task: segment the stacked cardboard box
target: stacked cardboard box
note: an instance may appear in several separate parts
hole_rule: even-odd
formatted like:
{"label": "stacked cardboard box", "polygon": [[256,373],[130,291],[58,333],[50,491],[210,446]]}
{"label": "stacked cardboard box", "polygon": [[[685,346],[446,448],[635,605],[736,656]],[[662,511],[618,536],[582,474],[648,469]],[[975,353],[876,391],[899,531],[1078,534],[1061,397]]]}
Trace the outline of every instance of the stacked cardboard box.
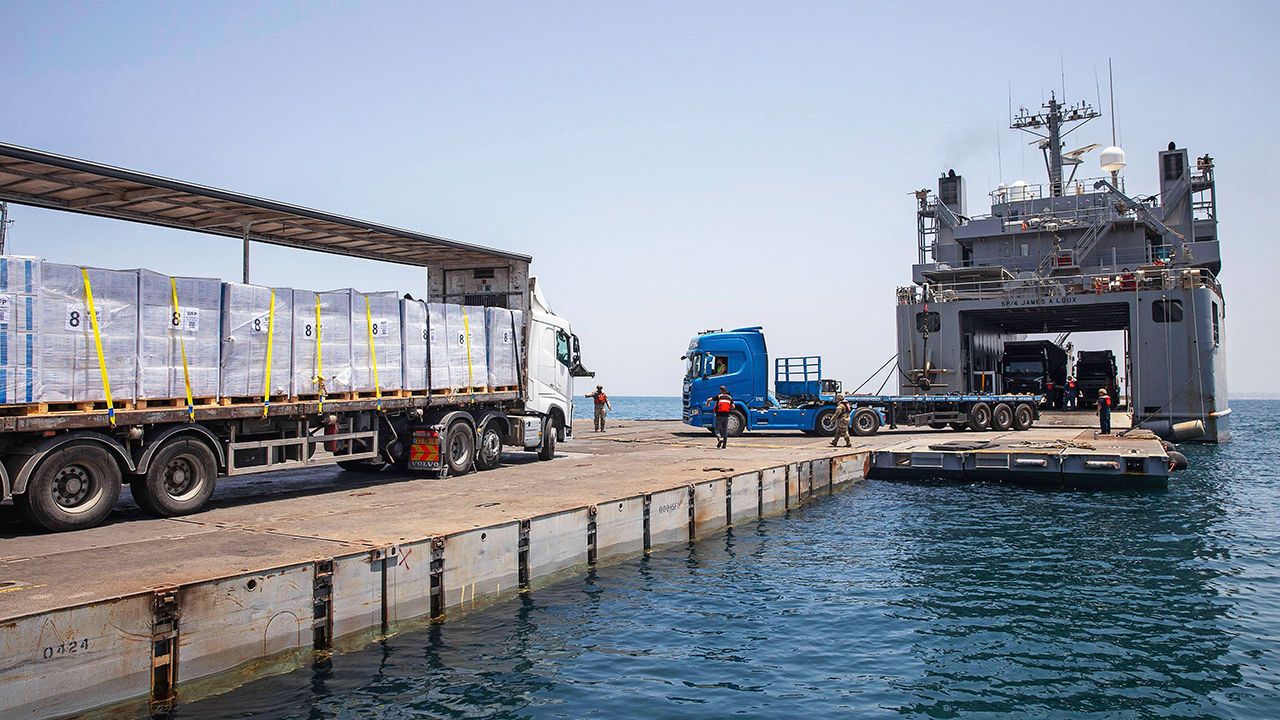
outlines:
{"label": "stacked cardboard box", "polygon": [[499,308],[490,307],[485,309],[487,340],[488,384],[491,388],[516,386],[519,381],[519,367],[522,356],[522,342],[523,312]]}
{"label": "stacked cardboard box", "polygon": [[430,389],[429,342],[430,338],[428,307],[425,302],[406,298],[401,300],[402,386],[404,390],[417,391]]}
{"label": "stacked cardboard box", "polygon": [[432,391],[449,390],[453,387],[450,369],[450,336],[447,319],[450,307],[459,311],[459,306],[436,303],[428,303],[428,316],[430,387]]}
{"label": "stacked cardboard box", "polygon": [[320,292],[293,290],[292,359],[293,374],[291,394],[297,396],[321,395],[321,377],[325,394],[348,392],[353,389],[352,354],[351,294],[346,290]]}
{"label": "stacked cardboard box", "polygon": [[400,309],[400,298],[397,292],[391,291],[364,293],[352,290],[350,294],[351,306],[353,386],[356,391],[397,390],[402,387]]}
{"label": "stacked cardboard box", "polygon": [[[291,392],[293,295],[289,288],[271,288],[235,283],[224,283],[221,321],[222,331],[221,396],[235,398],[255,398],[268,394],[273,397],[287,396]],[[267,363],[269,339],[271,349],[269,367]]]}
{"label": "stacked cardboard box", "polygon": [[[218,279],[180,277],[174,278],[144,269],[137,271],[139,292],[138,397],[145,399],[184,399],[189,378],[192,398],[213,398],[219,395],[221,340],[220,320],[222,284]],[[186,358],[186,372],[183,363],[184,350]],[[174,308],[175,290],[177,303]]]}
{"label": "stacked cardboard box", "polygon": [[40,394],[39,357],[36,345],[37,331],[37,303],[41,261],[37,258],[13,256],[0,257],[0,404],[37,402]]}
{"label": "stacked cardboard box", "polygon": [[486,385],[488,380],[488,372],[484,307],[475,306],[445,305],[445,318],[448,337],[448,356],[450,387],[456,392],[471,392]]}
{"label": "stacked cardboard box", "polygon": [[[40,364],[38,398],[40,402],[93,402],[105,400],[108,378],[113,402],[133,401],[137,391],[138,315],[138,272],[106,270],[43,262],[40,266],[37,303],[36,344]],[[88,295],[85,278],[86,272],[96,313],[102,360],[100,367],[98,348],[88,310]]]}

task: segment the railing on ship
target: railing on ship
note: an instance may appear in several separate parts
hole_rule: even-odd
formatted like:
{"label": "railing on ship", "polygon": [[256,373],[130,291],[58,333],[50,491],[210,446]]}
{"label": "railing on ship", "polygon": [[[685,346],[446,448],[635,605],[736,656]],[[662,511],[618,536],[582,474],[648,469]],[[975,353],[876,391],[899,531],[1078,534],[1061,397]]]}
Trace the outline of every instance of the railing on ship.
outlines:
{"label": "railing on ship", "polygon": [[[960,282],[930,282],[928,301],[932,303],[957,300],[1000,299],[1015,297],[1062,297],[1073,295],[1181,288],[1209,288],[1221,297],[1222,291],[1219,281],[1205,268],[1169,267],[1155,264],[1137,267],[1133,270],[1108,271],[1064,276],[1036,276]],[[898,287],[896,294],[899,305],[918,304],[925,300],[923,287],[916,286]]]}

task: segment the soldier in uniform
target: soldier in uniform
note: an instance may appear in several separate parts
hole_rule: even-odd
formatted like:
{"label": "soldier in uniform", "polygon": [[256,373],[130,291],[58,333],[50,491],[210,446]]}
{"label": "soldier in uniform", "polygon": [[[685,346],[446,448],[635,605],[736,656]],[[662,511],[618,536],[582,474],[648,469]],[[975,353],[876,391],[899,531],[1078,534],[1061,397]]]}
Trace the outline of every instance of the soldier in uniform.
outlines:
{"label": "soldier in uniform", "polygon": [[612,409],[611,404],[601,385],[597,385],[595,392],[585,396],[594,401],[594,428],[595,432],[604,432],[607,412]]}
{"label": "soldier in uniform", "polygon": [[835,426],[835,434],[831,443],[831,447],[837,447],[839,439],[843,438],[847,447],[851,447],[851,439],[849,433],[850,418],[852,413],[852,407],[843,394],[839,394],[836,399],[837,401],[834,418]]}

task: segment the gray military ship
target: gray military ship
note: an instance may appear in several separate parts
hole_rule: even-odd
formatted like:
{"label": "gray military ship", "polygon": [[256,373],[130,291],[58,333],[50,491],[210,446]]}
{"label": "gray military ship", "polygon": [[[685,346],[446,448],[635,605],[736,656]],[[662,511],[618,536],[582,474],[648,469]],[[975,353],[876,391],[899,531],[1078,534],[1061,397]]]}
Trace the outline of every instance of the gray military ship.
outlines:
{"label": "gray military ship", "polygon": [[897,289],[898,374],[903,393],[1004,392],[1001,362],[1006,343],[1022,341],[1029,335],[1051,334],[1060,346],[1075,332],[1122,331],[1124,358],[1117,358],[1124,384],[1117,406],[1131,414],[1134,423],[1171,439],[1216,442],[1229,439],[1225,346],[1225,300],[1217,276],[1221,268],[1213,160],[1208,154],[1195,158],[1172,142],[1157,154],[1159,192],[1146,196],[1129,193],[1124,182],[1125,153],[1114,144],[1098,153],[1103,177],[1076,178],[1096,144],[1065,152],[1063,138],[1100,114],[1086,102],[1067,104],[1052,96],[1037,113],[1024,108],[1010,121],[1011,129],[1033,134],[1044,158],[1049,182],[1043,186],[1020,181],[993,189],[987,214],[968,213],[964,178],[951,169],[939,178],[936,191],[918,190],[918,262],[913,267],[913,285]]}

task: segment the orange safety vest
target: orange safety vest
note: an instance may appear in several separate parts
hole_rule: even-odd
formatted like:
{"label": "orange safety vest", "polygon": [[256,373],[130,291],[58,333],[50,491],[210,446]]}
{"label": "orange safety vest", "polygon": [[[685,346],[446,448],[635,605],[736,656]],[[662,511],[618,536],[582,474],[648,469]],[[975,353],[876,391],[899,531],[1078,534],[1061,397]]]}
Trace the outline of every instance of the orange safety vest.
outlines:
{"label": "orange safety vest", "polygon": [[598,392],[594,394],[594,402],[596,406],[605,405],[608,401],[607,395],[603,392]]}
{"label": "orange safety vest", "polygon": [[718,396],[715,405],[715,413],[728,413],[732,411],[733,407],[732,400],[730,396],[722,394]]}

